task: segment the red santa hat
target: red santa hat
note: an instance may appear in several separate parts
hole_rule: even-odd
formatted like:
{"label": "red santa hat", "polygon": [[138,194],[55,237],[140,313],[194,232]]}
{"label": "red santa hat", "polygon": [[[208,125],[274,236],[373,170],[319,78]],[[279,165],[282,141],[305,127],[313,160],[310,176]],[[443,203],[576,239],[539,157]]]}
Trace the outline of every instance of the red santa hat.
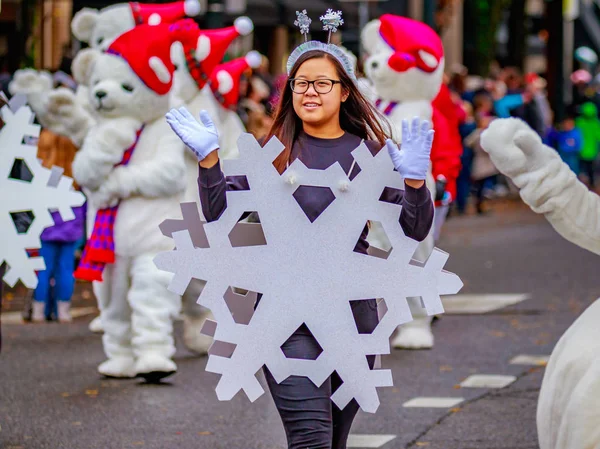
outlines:
{"label": "red santa hat", "polygon": [[250,34],[253,30],[253,22],[247,17],[238,17],[234,22],[233,26],[220,29],[208,30],[189,30],[179,39],[182,44],[186,59],[188,70],[200,89],[205,85],[208,80],[210,75],[222,60],[230,44],[238,37]]}
{"label": "red santa hat", "polygon": [[424,23],[409,18],[387,14],[383,14],[380,19],[379,31],[382,38],[396,53],[390,57],[389,66],[398,71],[404,71],[412,67],[416,67],[427,72],[435,71],[444,55],[444,51],[442,41],[438,34],[430,27]]}
{"label": "red santa hat", "polygon": [[210,85],[213,92],[221,104],[226,108],[232,108],[236,106],[239,100],[240,90],[240,80],[243,73],[250,68],[255,68],[259,67],[262,61],[262,55],[255,51],[251,51],[243,57],[218,65],[212,73],[210,77]]}
{"label": "red santa hat", "polygon": [[170,58],[171,46],[179,38],[178,30],[185,26],[192,27],[197,26],[192,19],[186,19],[170,26],[166,23],[157,25],[140,25],[120,35],[107,49],[107,53],[117,55],[125,59],[137,76],[151,89],[160,95],[165,95],[170,91],[175,68]]}
{"label": "red santa hat", "polygon": [[202,9],[198,0],[186,0],[171,3],[159,4],[141,4],[137,2],[131,2],[129,3],[136,25],[146,24],[153,25],[157,25],[163,23],[173,23],[178,20],[188,17],[193,17],[199,14]]}

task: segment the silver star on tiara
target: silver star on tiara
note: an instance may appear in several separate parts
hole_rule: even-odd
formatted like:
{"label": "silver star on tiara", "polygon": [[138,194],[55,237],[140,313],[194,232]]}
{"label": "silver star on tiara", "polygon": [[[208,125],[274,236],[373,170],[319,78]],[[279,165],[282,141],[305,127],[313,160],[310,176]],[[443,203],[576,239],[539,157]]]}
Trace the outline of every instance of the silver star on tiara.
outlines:
{"label": "silver star on tiara", "polygon": [[321,51],[329,54],[337,59],[351,79],[356,83],[356,76],[354,70],[355,63],[346,51],[336,45],[330,43],[331,33],[336,32],[338,27],[344,23],[341,17],[342,13],[341,11],[334,12],[332,9],[328,9],[326,13],[319,18],[322,21],[324,30],[329,31],[327,43],[313,40],[307,42],[307,35],[311,21],[306,14],[306,9],[301,12],[296,11],[297,19],[293,24],[299,26],[302,33],[305,37],[305,42],[301,44],[293,50],[289,57],[286,66],[288,76],[294,65],[301,55],[310,51]]}
{"label": "silver star on tiara", "polygon": [[304,35],[306,42],[307,38],[312,20],[308,16],[305,8],[302,12],[296,11],[297,19],[294,23],[294,25],[300,27],[300,33]]}
{"label": "silver star on tiara", "polygon": [[341,17],[343,12],[339,11],[335,12],[331,9],[327,9],[327,13],[320,17],[320,19],[323,24],[323,30],[332,32],[336,32],[338,27],[345,23]]}

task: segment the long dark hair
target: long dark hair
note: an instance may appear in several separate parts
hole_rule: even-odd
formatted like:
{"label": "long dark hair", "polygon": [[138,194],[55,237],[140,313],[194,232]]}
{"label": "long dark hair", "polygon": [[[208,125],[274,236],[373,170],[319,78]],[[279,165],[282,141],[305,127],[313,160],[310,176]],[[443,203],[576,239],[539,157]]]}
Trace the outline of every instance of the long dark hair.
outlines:
{"label": "long dark hair", "polygon": [[[389,125],[386,120],[360,92],[357,85],[350,77],[336,58],[321,50],[313,50],[305,53],[299,57],[290,72],[288,79],[294,77],[302,64],[308,60],[316,58],[326,58],[334,64],[343,89],[349,94],[346,101],[341,103],[340,114],[340,126],[345,131],[365,139],[369,139],[377,141],[383,146],[390,133]],[[263,142],[267,142],[273,136],[277,137],[285,147],[284,151],[274,160],[274,165],[280,173],[284,172],[290,160],[292,147],[302,128],[302,122],[293,109],[293,93],[289,84],[286,79],[274,117],[273,123]]]}

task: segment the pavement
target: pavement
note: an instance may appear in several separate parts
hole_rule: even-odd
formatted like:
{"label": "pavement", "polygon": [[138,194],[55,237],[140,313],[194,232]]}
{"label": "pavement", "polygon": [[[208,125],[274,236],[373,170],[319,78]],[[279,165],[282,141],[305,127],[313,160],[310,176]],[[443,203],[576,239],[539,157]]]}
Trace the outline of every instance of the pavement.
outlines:
{"label": "pavement", "polygon": [[[536,215],[517,201],[496,202],[490,215],[453,217],[447,222],[439,247],[451,255],[445,268],[460,275],[465,285],[459,297],[447,300],[447,313],[434,323],[435,349],[423,351],[394,351],[382,359],[382,367],[392,369],[395,387],[379,389],[381,405],[376,414],[358,413],[348,447],[394,449],[414,448],[439,449],[532,449],[538,447],[535,420],[536,403],[547,357],[563,332],[594,299],[600,297],[600,284],[597,280],[598,257],[563,240],[542,217]],[[194,356],[183,348],[180,322],[176,325],[178,373],[161,385],[146,385],[137,380],[108,380],[97,375],[96,366],[104,360],[100,336],[88,332],[87,325],[96,314],[88,284],[79,284],[73,307],[85,311],[70,324],[22,324],[18,318],[25,291],[12,289],[7,314],[3,315],[4,347],[0,359],[0,447],[6,449],[173,449],[282,449],[286,447],[283,427],[268,392],[252,404],[242,393],[229,402],[218,402],[214,389],[219,376],[204,371],[207,358]]]}

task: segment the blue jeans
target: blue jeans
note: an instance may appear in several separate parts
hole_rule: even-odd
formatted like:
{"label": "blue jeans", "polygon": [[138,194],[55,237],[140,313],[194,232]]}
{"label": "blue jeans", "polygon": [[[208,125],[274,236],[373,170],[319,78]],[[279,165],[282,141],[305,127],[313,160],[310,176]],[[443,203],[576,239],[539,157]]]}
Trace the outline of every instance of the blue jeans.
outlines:
{"label": "blue jeans", "polygon": [[38,273],[38,285],[35,290],[34,295],[34,300],[46,303],[46,315],[51,316],[53,302],[51,296],[51,289],[50,282],[53,278],[55,282],[53,290],[55,299],[59,301],[70,301],[74,290],[74,285],[75,281],[73,276],[74,268],[74,258],[76,242],[65,242],[43,241],[41,243],[40,255],[44,258],[46,269]]}

